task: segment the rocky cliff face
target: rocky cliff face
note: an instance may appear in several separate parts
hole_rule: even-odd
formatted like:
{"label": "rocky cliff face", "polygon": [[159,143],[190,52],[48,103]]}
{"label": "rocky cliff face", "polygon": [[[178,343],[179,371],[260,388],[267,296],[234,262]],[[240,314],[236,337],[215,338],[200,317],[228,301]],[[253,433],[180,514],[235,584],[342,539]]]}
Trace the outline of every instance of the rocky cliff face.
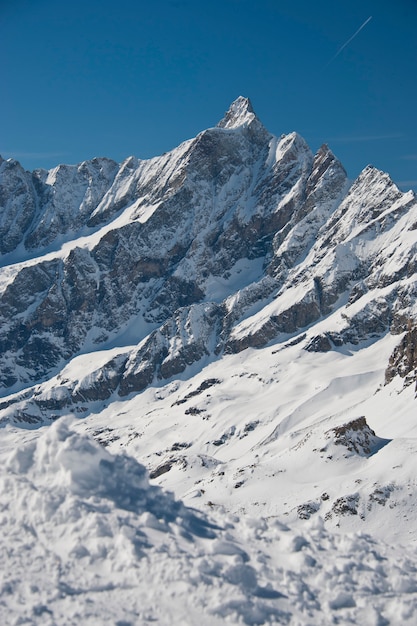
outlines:
{"label": "rocky cliff face", "polygon": [[404,385],[407,386],[414,383],[416,392],[417,392],[417,326],[410,320],[406,331],[390,357],[387,369],[385,375],[386,383],[391,382],[397,375],[404,379]]}
{"label": "rocky cliff face", "polygon": [[[303,139],[295,133],[276,138],[263,127],[247,98],[237,99],[216,128],[206,130],[165,155],[144,162],[131,157],[120,165],[104,158],[72,166],[60,166],[50,171],[25,172],[15,160],[0,162],[0,247],[3,263],[0,273],[0,381],[4,394],[28,388],[5,403],[30,397],[39,409],[61,408],[85,399],[100,399],[142,391],[155,380],[169,380],[190,366],[271,342],[285,342],[320,322],[316,335],[304,346],[310,351],[324,351],[378,337],[388,332],[402,333],[416,314],[417,202],[413,193],[401,193],[387,175],[369,165],[351,185],[341,164],[325,145],[314,156]],[[85,380],[58,381],[46,392],[41,383],[56,375],[74,355],[116,346],[121,349]]]}

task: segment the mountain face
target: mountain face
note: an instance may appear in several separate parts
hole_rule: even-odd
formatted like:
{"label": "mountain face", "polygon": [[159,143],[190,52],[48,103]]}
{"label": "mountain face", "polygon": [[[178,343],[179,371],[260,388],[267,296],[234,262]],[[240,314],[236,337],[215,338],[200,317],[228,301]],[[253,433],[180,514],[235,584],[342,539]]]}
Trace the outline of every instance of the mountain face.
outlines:
{"label": "mountain face", "polygon": [[[13,159],[0,163],[2,207],[1,242],[3,257],[0,312],[1,378],[3,393],[39,383],[57,373],[72,356],[114,345],[138,344],[98,373],[88,396],[102,398],[115,392],[122,396],[142,390],[154,380],[169,379],[207,356],[231,353],[285,339],[339,309],[339,322],[311,340],[307,350],[331,350],[332,346],[356,342],[388,332],[403,333],[415,316],[415,292],[417,207],[414,195],[401,193],[387,176],[369,165],[351,186],[342,166],[326,145],[315,156],[297,133],[275,138],[262,126],[247,98],[237,99],[216,128],[209,129],[165,155],[144,162],[130,157],[120,166],[108,159],[95,159],[77,166],[60,166],[50,171],[25,172]],[[69,387],[65,402],[78,401]],[[64,401],[60,388],[58,406]]]}
{"label": "mountain face", "polygon": [[[94,403],[125,401],[146,390],[196,375],[211,363],[224,364],[226,359],[250,349],[278,346],[279,351],[295,345],[305,354],[359,353],[365,347],[392,338],[392,350],[381,363],[383,384],[399,379],[404,387],[416,387],[417,253],[417,200],[412,192],[402,194],[386,174],[369,165],[351,184],[342,165],[325,144],[314,154],[296,132],[276,138],[263,127],[248,98],[239,97],[217,125],[160,157],[144,161],[131,157],[120,165],[103,157],[75,166],[61,165],[50,171],[25,172],[15,160],[0,161],[2,267],[0,273],[1,415],[4,423],[40,425],[69,412],[90,414]],[[223,380],[215,371],[209,380]],[[71,364],[89,362],[88,367]]]}
{"label": "mountain face", "polygon": [[[297,133],[275,137],[264,128],[247,97],[234,101],[219,124],[160,157],[142,161],[130,156],[121,165],[105,158],[28,173],[15,160],[0,160],[0,427],[1,508],[6,532],[7,571],[18,572],[16,579],[0,579],[0,609],[40,625],[46,614],[68,616],[71,596],[89,592],[80,610],[86,620],[111,613],[118,623],[149,623],[154,613],[166,624],[171,620],[171,595],[163,604],[143,586],[145,552],[152,585],[167,584],[173,597],[190,598],[187,616],[178,600],[179,622],[267,624],[298,622],[386,624],[414,624],[417,613],[416,585],[417,491],[415,482],[417,361],[417,200],[413,192],[402,193],[386,174],[368,165],[353,182],[326,144],[315,155]],[[42,603],[31,587],[41,562],[48,566]],[[127,603],[102,602],[103,593],[122,593]],[[26,600],[14,604],[13,588]],[[201,509],[198,516],[181,503]],[[178,588],[178,562],[184,587]],[[68,537],[66,553],[59,540]]]}

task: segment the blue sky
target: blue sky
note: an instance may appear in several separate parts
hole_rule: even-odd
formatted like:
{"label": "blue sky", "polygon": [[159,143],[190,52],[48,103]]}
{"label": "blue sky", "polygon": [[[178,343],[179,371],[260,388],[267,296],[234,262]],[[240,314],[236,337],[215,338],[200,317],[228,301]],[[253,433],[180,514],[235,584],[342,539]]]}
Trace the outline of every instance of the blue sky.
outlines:
{"label": "blue sky", "polygon": [[28,169],[52,167],[59,163],[74,163],[97,156],[107,156],[120,161],[132,154],[142,159],[161,154],[219,121],[231,102],[239,95],[249,96],[260,119],[271,132],[278,135],[295,130],[304,136],[314,151],[325,141],[340,159],[353,179],[368,162],[385,171],[404,189],[417,187],[417,0],[351,0],[347,1],[275,0],[152,0],[72,0],[68,3],[49,0],[0,0],[1,82],[2,86],[0,152],[4,158],[15,157]]}

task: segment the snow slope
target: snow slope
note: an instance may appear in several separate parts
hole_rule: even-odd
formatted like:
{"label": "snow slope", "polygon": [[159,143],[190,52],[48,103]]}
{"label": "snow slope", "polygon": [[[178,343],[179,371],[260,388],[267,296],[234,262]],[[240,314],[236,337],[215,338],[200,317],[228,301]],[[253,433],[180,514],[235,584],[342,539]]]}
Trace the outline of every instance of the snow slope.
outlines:
{"label": "snow slope", "polygon": [[145,468],[132,458],[123,455],[113,456],[91,440],[74,432],[68,420],[60,420],[39,437],[15,449],[1,470],[1,529],[0,616],[3,624],[147,624],[151,623],[212,624],[254,624],[415,623],[417,609],[416,550],[395,548],[361,533],[339,535],[327,532],[320,521],[307,524],[301,533],[292,530],[275,518],[237,518],[224,513],[209,517],[186,507],[172,495],[149,483]]}

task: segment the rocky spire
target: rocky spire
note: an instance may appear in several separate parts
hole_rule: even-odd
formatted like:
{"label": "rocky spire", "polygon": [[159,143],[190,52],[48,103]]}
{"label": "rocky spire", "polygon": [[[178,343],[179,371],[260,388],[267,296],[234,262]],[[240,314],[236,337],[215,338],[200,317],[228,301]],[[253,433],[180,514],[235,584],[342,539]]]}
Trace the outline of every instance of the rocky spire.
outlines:
{"label": "rocky spire", "polygon": [[257,118],[249,98],[241,96],[239,96],[230,106],[224,117],[217,125],[218,127],[228,129],[236,128],[248,124]]}

